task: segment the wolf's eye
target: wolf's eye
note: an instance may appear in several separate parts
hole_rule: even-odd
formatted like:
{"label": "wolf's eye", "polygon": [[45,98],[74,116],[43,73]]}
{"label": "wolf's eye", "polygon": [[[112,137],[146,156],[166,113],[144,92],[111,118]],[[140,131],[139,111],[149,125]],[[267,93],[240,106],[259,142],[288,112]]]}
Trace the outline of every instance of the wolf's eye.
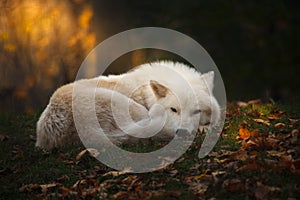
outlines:
{"label": "wolf's eye", "polygon": [[177,109],[173,107],[169,108],[172,110],[170,111],[177,113]]}
{"label": "wolf's eye", "polygon": [[199,108],[198,110],[196,110],[192,113],[194,114],[198,114],[202,112]]}

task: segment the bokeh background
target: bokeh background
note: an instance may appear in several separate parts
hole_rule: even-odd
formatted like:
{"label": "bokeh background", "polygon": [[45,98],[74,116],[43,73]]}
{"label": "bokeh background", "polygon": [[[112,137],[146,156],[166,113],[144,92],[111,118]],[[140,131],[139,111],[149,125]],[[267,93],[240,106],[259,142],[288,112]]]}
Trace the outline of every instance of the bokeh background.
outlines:
{"label": "bokeh background", "polygon": [[[271,99],[287,103],[295,103],[299,102],[300,86],[300,68],[299,64],[300,54],[300,2],[291,0],[274,1],[270,0],[254,0],[250,1],[196,0],[183,1],[179,0],[168,1],[112,0],[25,0],[0,0],[0,113],[31,112],[39,112],[46,106],[50,96],[57,87],[74,80],[77,71],[81,63],[90,51],[102,41],[115,34],[133,28],[149,26],[165,27],[179,31],[191,37],[200,43],[208,52],[214,60],[221,72],[226,89],[228,101],[258,99],[267,101]],[[106,72],[118,74],[142,63],[162,59],[182,60],[174,54],[158,50],[149,49],[130,52],[116,60]]]}

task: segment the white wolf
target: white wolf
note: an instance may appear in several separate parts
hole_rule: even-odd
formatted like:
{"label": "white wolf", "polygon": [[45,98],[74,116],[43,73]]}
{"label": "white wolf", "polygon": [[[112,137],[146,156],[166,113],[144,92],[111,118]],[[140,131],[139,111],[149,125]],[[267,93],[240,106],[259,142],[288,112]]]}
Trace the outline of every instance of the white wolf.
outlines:
{"label": "white wolf", "polygon": [[[107,136],[114,142],[135,141],[136,137],[146,137],[151,136],[158,132],[152,139],[157,140],[162,140],[169,139],[180,133],[192,133],[196,131],[200,125],[214,125],[219,120],[220,114],[220,110],[219,105],[212,92],[214,79],[214,72],[210,72],[202,74],[184,64],[166,61],[161,62],[156,62],[142,65],[127,73],[119,75],[100,76],[92,79],[83,79],[63,86],[56,90],[50,99],[50,101],[37,123],[37,139],[36,146],[49,150],[55,147],[61,146],[69,142],[78,142],[79,138],[76,129],[73,118],[72,107],[72,100],[77,99],[76,103],[82,105],[73,107],[76,109],[76,115],[82,115],[82,124],[90,118],[83,113],[95,110],[97,118],[99,124]],[[88,95],[91,91],[95,96],[94,105],[91,105]],[[77,89],[76,95],[72,97],[74,86],[75,83],[80,85]],[[82,126],[88,129],[90,127]]]}

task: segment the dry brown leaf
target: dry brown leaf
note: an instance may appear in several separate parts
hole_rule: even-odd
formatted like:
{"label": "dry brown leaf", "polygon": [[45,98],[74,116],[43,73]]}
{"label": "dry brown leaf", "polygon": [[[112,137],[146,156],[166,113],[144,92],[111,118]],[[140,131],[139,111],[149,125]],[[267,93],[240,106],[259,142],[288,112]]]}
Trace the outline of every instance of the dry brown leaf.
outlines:
{"label": "dry brown leaf", "polygon": [[270,126],[270,122],[268,120],[264,120],[259,118],[260,119],[253,119],[253,121],[258,122],[256,123],[263,124],[269,126]]}
{"label": "dry brown leaf", "polygon": [[180,163],[186,159],[183,157],[180,158],[175,162]]}
{"label": "dry brown leaf", "polygon": [[29,192],[34,190],[38,190],[41,189],[40,185],[38,184],[26,184],[28,185],[24,185],[19,188],[20,193],[21,192],[25,192],[25,191]]}
{"label": "dry brown leaf", "polygon": [[126,177],[122,180],[122,183],[129,184],[131,184],[133,181],[138,180],[138,177],[133,175],[130,175]]}
{"label": "dry brown leaf", "polygon": [[289,118],[289,119],[292,125],[293,124],[294,125],[300,123],[300,120],[298,119],[293,119]]}
{"label": "dry brown leaf", "polygon": [[274,111],[271,111],[270,116],[269,114],[268,119],[272,120],[281,119],[283,117],[284,113],[284,112],[276,110],[272,110]]}
{"label": "dry brown leaf", "polygon": [[286,124],[282,123],[277,123],[273,126],[276,128],[282,128],[286,127]]}
{"label": "dry brown leaf", "polygon": [[286,153],[284,152],[277,151],[273,150],[269,150],[271,151],[267,151],[268,154],[275,157],[280,157]]}
{"label": "dry brown leaf", "polygon": [[263,185],[259,185],[254,191],[255,198],[258,200],[263,200],[267,199],[267,197],[266,199],[267,195],[270,191],[269,187]]}
{"label": "dry brown leaf", "polygon": [[290,155],[281,155],[281,160],[284,161],[289,161],[289,162],[293,160],[292,156]]}
{"label": "dry brown leaf", "polygon": [[271,137],[269,137],[265,138],[265,139],[261,141],[265,148],[268,149],[276,149],[278,147],[278,143],[281,141],[279,139]]}
{"label": "dry brown leaf", "polygon": [[257,160],[251,160],[251,162],[245,164],[236,170],[236,172],[245,171],[249,171],[260,170],[264,169],[263,166],[259,165],[256,161]]}
{"label": "dry brown leaf", "polygon": [[61,188],[60,186],[62,197],[66,197],[69,193],[70,191],[71,190],[67,188],[63,186]]}
{"label": "dry brown leaf", "polygon": [[194,176],[193,178],[194,180],[198,180],[204,177],[204,175],[205,177],[208,171],[208,169],[206,169],[205,172],[199,175]]}
{"label": "dry brown leaf", "polygon": [[172,177],[178,174],[178,170],[174,169],[174,170],[169,171],[170,176]]}
{"label": "dry brown leaf", "polygon": [[43,193],[46,193],[49,188],[52,188],[58,186],[58,184],[56,183],[49,183],[51,184],[46,184],[40,185],[41,188]]}
{"label": "dry brown leaf", "polygon": [[299,134],[299,130],[297,129],[293,129],[291,133],[293,135],[295,135],[300,136]]}
{"label": "dry brown leaf", "polygon": [[298,160],[294,160],[293,163],[293,167],[296,169],[300,169],[300,159],[296,159]]}
{"label": "dry brown leaf", "polygon": [[151,191],[152,198],[155,197],[155,198],[163,196],[164,197],[170,196],[172,197],[176,197],[180,196],[182,192],[179,190],[159,190],[157,191]]}
{"label": "dry brown leaf", "polygon": [[116,199],[120,199],[124,198],[129,197],[129,192],[127,191],[120,191],[118,192],[112,196],[112,197]]}
{"label": "dry brown leaf", "polygon": [[244,107],[248,106],[248,103],[242,101],[239,101],[235,103],[240,107]]}
{"label": "dry brown leaf", "polygon": [[247,149],[251,148],[256,147],[259,145],[257,144],[252,140],[243,140],[242,143],[242,148]]}
{"label": "dry brown leaf", "polygon": [[82,150],[78,155],[77,153],[76,160],[80,160],[81,157],[89,151],[86,149],[84,150]]}
{"label": "dry brown leaf", "polygon": [[257,186],[254,191],[254,196],[255,194],[256,199],[261,200],[268,199],[268,194],[271,192],[279,192],[282,190],[278,187],[275,187],[264,185],[260,182],[257,182]]}
{"label": "dry brown leaf", "polygon": [[264,159],[264,162],[267,166],[272,167],[276,166],[278,162],[279,161],[268,159]]}
{"label": "dry brown leaf", "polygon": [[205,194],[206,190],[207,192],[208,187],[209,186],[203,183],[196,183],[192,184],[189,188],[194,194],[202,195]]}
{"label": "dry brown leaf", "polygon": [[109,176],[110,175],[115,176],[119,176],[125,174],[131,173],[133,171],[131,170],[127,169],[129,170],[119,171],[111,171],[104,174],[101,176]]}
{"label": "dry brown leaf", "polygon": [[223,176],[228,172],[224,171],[215,171],[217,172],[212,172],[212,178],[210,179],[213,179],[215,183],[218,183],[221,178],[223,178]]}
{"label": "dry brown leaf", "polygon": [[80,183],[86,180],[83,180],[85,179],[81,180],[77,180],[73,185],[72,188],[77,188]]}
{"label": "dry brown leaf", "polygon": [[1,142],[9,138],[7,135],[0,134],[0,140]]}
{"label": "dry brown leaf", "polygon": [[256,99],[248,101],[248,104],[253,105],[261,104],[262,103],[261,99]]}
{"label": "dry brown leaf", "polygon": [[243,182],[241,180],[237,179],[228,179],[224,181],[223,184],[224,189],[230,192],[235,192],[239,191],[241,192],[245,191],[245,186]]}
{"label": "dry brown leaf", "polygon": [[246,161],[249,157],[247,151],[243,149],[239,149],[238,151],[234,152],[231,154],[231,158],[235,160]]}

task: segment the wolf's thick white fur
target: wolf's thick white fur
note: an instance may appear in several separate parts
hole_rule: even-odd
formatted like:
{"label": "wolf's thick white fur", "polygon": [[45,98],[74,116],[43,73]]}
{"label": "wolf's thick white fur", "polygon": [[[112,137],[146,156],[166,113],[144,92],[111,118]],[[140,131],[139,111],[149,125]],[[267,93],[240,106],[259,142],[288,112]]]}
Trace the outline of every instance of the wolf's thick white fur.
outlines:
{"label": "wolf's thick white fur", "polygon": [[[171,138],[180,130],[184,130],[190,133],[197,130],[200,125],[214,124],[219,120],[220,112],[219,105],[212,92],[214,79],[214,73],[212,72],[201,74],[194,69],[180,63],[166,61],[162,62],[156,62],[142,65],[127,73],[119,75],[102,76],[91,79],[85,79],[77,81],[81,86],[80,91],[76,97],[80,100],[82,110],[76,111],[79,115],[86,110],[90,110],[94,108],[89,102],[86,94],[92,90],[95,94],[95,108],[98,121],[101,127],[111,140],[118,142],[131,141],[133,137],[125,133],[120,129],[120,125],[128,131],[137,136],[140,131],[139,126],[135,126],[133,122],[142,125],[147,123],[152,120],[152,126],[148,126],[144,133],[148,134],[153,130],[158,127],[160,122],[165,119],[162,129],[152,138],[159,140]],[[70,142],[78,142],[79,139],[73,119],[72,106],[72,94],[75,83],[71,83],[61,87],[55,91],[37,123],[37,139],[36,146],[49,150],[55,147],[58,147]],[[130,111],[130,120],[122,107],[124,102],[128,103]],[[118,109],[112,114],[112,104],[116,105]],[[83,120],[88,120],[86,115]],[[115,98],[111,98],[113,94]]]}

